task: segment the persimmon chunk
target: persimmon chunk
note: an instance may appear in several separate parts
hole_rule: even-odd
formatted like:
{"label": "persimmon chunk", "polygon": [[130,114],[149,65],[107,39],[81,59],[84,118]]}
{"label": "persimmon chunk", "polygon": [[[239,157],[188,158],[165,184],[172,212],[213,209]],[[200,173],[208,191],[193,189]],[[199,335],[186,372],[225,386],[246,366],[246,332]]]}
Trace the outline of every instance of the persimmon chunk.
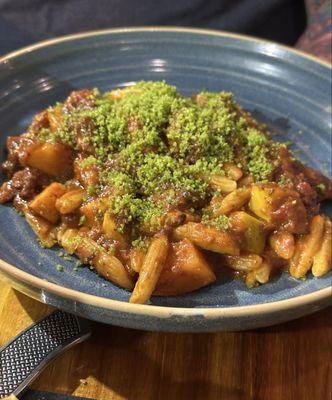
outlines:
{"label": "persimmon chunk", "polygon": [[204,258],[203,254],[189,240],[185,239],[171,245],[165,264],[158,281],[154,294],[163,296],[184,294],[198,289],[207,285],[215,281],[216,277],[212,269]]}

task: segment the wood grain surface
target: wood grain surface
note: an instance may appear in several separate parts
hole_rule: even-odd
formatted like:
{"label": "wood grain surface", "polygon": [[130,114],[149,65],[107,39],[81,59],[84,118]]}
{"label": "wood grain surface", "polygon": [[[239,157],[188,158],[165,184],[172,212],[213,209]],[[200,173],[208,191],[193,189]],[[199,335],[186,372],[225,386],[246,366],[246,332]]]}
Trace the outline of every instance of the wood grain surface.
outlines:
{"label": "wood grain surface", "polygon": [[[34,389],[74,395],[103,400],[137,399],[142,400],[169,399],[217,399],[238,400],[242,399],[295,400],[332,400],[332,307],[307,317],[274,327],[244,332],[225,332],[205,334],[153,333],[108,326],[92,322],[93,334],[90,340],[71,349],[48,367],[33,385]],[[7,282],[0,281],[0,346],[31,323],[50,312],[51,308],[11,289]]]}

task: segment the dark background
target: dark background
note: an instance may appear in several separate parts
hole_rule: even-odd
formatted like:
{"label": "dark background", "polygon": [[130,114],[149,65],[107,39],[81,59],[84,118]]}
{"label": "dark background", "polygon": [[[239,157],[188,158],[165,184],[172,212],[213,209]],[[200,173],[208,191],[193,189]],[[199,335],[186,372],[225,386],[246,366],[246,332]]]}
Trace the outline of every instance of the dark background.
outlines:
{"label": "dark background", "polygon": [[294,45],[305,29],[307,20],[305,11],[304,0],[133,0],[0,0],[0,55],[31,43],[56,36],[90,30],[129,26],[174,25],[210,28],[248,34],[265,38],[290,45]]}

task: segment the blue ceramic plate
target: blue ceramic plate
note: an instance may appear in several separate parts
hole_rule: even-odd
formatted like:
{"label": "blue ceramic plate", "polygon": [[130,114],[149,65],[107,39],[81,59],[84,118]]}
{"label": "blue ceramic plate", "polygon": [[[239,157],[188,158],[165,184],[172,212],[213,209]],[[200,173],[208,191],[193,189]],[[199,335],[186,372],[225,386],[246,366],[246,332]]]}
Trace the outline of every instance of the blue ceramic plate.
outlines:
{"label": "blue ceramic plate", "polygon": [[[138,28],[85,33],[48,41],[18,51],[0,59],[0,122],[1,158],[5,157],[4,145],[7,136],[22,133],[35,113],[68,95],[71,89],[97,87],[102,91],[130,85],[139,80],[164,80],[177,86],[183,94],[189,95],[203,89],[232,91],[239,102],[259,119],[267,124],[279,140],[291,140],[300,152],[299,156],[310,165],[326,172],[330,173],[331,85],[331,71],[328,65],[314,58],[276,44],[241,36],[212,31],[175,28]],[[100,278],[86,267],[74,272],[74,261],[66,262],[58,258],[58,250],[47,250],[40,248],[34,235],[23,218],[9,206],[0,206],[0,269],[18,289],[44,302],[91,319],[122,326],[144,329],[178,331],[240,330],[270,325],[305,315],[327,305],[331,296],[331,273],[317,280],[310,275],[306,281],[295,280],[286,274],[281,274],[265,285],[248,290],[242,281],[224,278],[210,286],[184,296],[162,298],[154,297],[148,305],[127,304],[129,293]],[[60,261],[65,267],[61,273],[54,267]]]}

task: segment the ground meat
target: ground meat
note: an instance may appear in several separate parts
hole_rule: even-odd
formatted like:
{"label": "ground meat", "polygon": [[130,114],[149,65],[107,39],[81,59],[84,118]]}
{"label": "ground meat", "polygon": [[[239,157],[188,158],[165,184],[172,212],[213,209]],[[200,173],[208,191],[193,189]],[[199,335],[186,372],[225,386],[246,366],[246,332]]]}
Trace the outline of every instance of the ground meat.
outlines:
{"label": "ground meat", "polygon": [[263,257],[269,264],[273,266],[273,268],[279,269],[283,269],[287,267],[288,265],[288,261],[279,257],[275,251],[271,248],[268,247],[264,252]]}
{"label": "ground meat", "polygon": [[319,211],[318,195],[317,192],[307,181],[299,179],[297,184],[296,185],[296,189],[299,193],[302,200],[304,204],[312,215],[317,214]]}
{"label": "ground meat", "polygon": [[142,127],[142,123],[138,120],[140,119],[133,117],[135,116],[130,116],[128,120],[128,124],[127,128],[129,133],[133,133],[137,130],[141,129]]}
{"label": "ground meat", "polygon": [[31,143],[31,139],[26,136],[9,136],[6,141],[6,145],[8,153],[7,160],[3,162],[1,166],[2,170],[8,177],[12,177],[19,164],[19,160],[20,154],[22,150],[27,144]]}
{"label": "ground meat", "polygon": [[93,131],[95,130],[95,125],[91,118],[87,118],[82,119],[81,118],[74,128],[75,132],[77,149],[78,151],[87,155],[94,155],[95,151],[94,147],[90,140],[93,135]]}
{"label": "ground meat", "polygon": [[164,222],[164,227],[172,229],[183,224],[186,220],[186,214],[176,209],[175,209],[173,210],[172,210],[167,213],[163,222]]}
{"label": "ground meat", "polygon": [[286,147],[282,146],[279,149],[280,166],[277,171],[275,178],[277,181],[282,176],[290,180],[294,184],[295,188],[299,191],[301,198],[308,209],[314,214],[317,206],[317,202],[328,199],[332,199],[332,180],[326,177],[321,173],[303,164],[299,161],[295,159]]}
{"label": "ground meat", "polygon": [[0,203],[4,203],[13,199],[17,195],[24,199],[31,199],[45,187],[49,184],[49,178],[44,174],[40,171],[32,168],[25,168],[25,169],[18,171],[13,175],[12,179],[2,185],[0,189]]}
{"label": "ground meat", "polygon": [[67,226],[69,228],[73,229],[77,229],[79,225],[79,221],[80,217],[77,213],[71,213],[69,214],[61,215],[61,222]]}
{"label": "ground meat", "polygon": [[99,167],[96,165],[92,164],[84,168],[81,166],[82,158],[79,158],[75,160],[74,165],[74,176],[82,186],[86,188],[89,186],[94,186],[98,184],[99,182]]}
{"label": "ground meat", "polygon": [[94,226],[87,232],[86,232],[85,236],[97,242],[102,235],[102,233],[99,226]]}
{"label": "ground meat", "polygon": [[232,217],[231,220],[230,229],[230,233],[234,236],[240,247],[240,248],[244,248],[246,243],[245,237],[245,233],[247,229],[247,227],[245,224],[240,218],[236,218]]}
{"label": "ground meat", "polygon": [[48,112],[49,111],[45,110],[36,115],[33,120],[31,125],[30,125],[28,133],[33,136],[37,135],[43,128],[46,129],[50,127]]}
{"label": "ground meat", "polygon": [[92,108],[95,104],[95,100],[92,95],[93,95],[93,90],[91,89],[85,89],[83,90],[73,91],[66,100],[64,104],[64,110],[69,112],[74,109],[87,109]]}
{"label": "ground meat", "polygon": [[285,188],[283,189],[276,188],[272,196],[272,203],[271,222],[277,226],[291,233],[297,234],[301,234],[307,232],[307,225],[308,217],[306,208],[298,193],[293,190]]}
{"label": "ground meat", "polygon": [[4,173],[9,177],[11,177],[15,171],[17,166],[17,164],[15,160],[10,160],[8,159],[1,164],[1,168]]}
{"label": "ground meat", "polygon": [[[306,180],[311,186],[314,190],[315,189],[318,195],[318,201],[320,201],[328,199],[332,199],[332,180],[325,176],[321,173],[297,161],[297,167],[301,172],[299,176],[302,180]],[[318,189],[321,184],[324,188],[324,190]]]}
{"label": "ground meat", "polygon": [[3,183],[1,187],[0,188],[0,204],[3,204],[7,202],[12,200],[15,195],[15,193],[12,188],[11,185],[11,181],[9,181],[4,183]]}
{"label": "ground meat", "polygon": [[16,195],[13,200],[13,204],[16,209],[21,212],[24,213],[28,211],[29,211],[28,203],[27,201],[22,199],[19,195]]}

